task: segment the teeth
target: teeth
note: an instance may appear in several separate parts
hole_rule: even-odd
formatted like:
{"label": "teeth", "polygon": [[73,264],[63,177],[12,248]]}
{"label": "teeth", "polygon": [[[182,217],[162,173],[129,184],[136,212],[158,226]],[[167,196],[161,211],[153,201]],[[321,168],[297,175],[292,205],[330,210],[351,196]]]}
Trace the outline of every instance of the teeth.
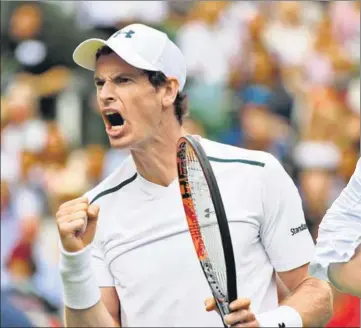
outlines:
{"label": "teeth", "polygon": [[117,111],[107,110],[107,112],[106,110],[104,114],[107,115],[117,114],[118,112]]}
{"label": "teeth", "polygon": [[121,130],[122,128],[122,126],[111,126],[111,130]]}

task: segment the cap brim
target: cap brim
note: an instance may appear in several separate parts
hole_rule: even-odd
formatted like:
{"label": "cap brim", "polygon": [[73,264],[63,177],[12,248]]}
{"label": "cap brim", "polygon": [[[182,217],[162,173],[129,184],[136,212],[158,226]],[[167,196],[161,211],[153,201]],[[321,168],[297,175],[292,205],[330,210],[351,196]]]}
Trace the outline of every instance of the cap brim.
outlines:
{"label": "cap brim", "polygon": [[95,70],[96,62],[96,54],[99,48],[103,46],[107,46],[113,50],[117,55],[130,65],[140,69],[143,69],[153,71],[158,71],[155,67],[139,56],[139,54],[134,51],[128,46],[124,44],[113,44],[110,42],[100,39],[93,38],[85,41],[78,45],[78,47],[74,50],[73,57],[74,62],[80,66],[86,69],[93,71]]}
{"label": "cap brim", "polygon": [[97,39],[93,38],[94,39],[89,39],[85,41],[78,45],[78,47],[74,50],[73,55],[73,59],[76,64],[86,69],[94,71],[95,70],[96,56],[95,58],[96,53],[100,47],[106,45],[106,41],[101,39]]}

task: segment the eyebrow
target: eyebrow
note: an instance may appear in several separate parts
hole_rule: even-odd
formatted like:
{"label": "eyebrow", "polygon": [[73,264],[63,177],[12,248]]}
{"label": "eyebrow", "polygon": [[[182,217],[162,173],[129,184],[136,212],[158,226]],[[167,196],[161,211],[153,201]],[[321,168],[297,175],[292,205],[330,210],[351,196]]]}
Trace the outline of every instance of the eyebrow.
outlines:
{"label": "eyebrow", "polygon": [[[128,77],[126,78],[136,78],[140,76],[132,73],[118,73],[120,74],[116,74],[109,79],[113,81],[120,78]],[[104,82],[104,79],[100,78],[100,77],[95,75],[94,78],[94,82]]]}

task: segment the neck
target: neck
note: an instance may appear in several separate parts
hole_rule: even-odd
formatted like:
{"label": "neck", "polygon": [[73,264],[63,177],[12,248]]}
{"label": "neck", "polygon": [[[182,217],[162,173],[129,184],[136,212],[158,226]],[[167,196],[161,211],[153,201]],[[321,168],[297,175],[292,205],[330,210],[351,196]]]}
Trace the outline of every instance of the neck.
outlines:
{"label": "neck", "polygon": [[171,120],[175,122],[166,122],[169,124],[162,124],[157,135],[145,144],[131,149],[131,153],[137,169],[137,172],[145,179],[153,183],[158,184],[163,186],[167,186],[171,184],[177,176],[176,155],[176,147],[178,139],[186,133],[183,127],[178,124],[175,120]]}

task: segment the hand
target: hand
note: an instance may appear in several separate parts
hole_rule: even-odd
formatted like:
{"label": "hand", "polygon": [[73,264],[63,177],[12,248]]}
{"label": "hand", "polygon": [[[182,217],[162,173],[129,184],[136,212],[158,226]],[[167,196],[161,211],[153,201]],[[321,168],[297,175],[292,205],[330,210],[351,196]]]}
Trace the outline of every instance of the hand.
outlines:
{"label": "hand", "polygon": [[76,199],[66,202],[60,206],[56,214],[57,224],[62,244],[65,250],[69,252],[76,252],[81,250],[93,241],[95,234],[97,221],[99,213],[99,206],[95,204],[89,205],[89,200],[85,197],[81,197]]}
{"label": "hand", "polygon": [[[224,323],[233,327],[259,327],[259,324],[253,312],[251,312],[250,308],[251,300],[243,298],[239,298],[230,304],[230,309],[232,312],[224,317]],[[212,311],[217,310],[216,303],[214,298],[209,298],[205,301],[206,311]]]}

